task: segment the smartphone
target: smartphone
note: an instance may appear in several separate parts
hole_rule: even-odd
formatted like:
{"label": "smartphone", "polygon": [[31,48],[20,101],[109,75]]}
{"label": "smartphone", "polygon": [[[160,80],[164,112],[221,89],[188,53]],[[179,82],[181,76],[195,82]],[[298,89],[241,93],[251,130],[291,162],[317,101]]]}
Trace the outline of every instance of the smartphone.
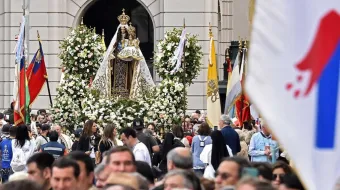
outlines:
{"label": "smartphone", "polygon": [[258,177],[259,173],[259,171],[255,168],[249,167],[247,167],[243,169],[242,173],[242,177],[246,176],[251,177]]}
{"label": "smartphone", "polygon": [[218,130],[218,126],[214,126],[214,131],[217,131]]}

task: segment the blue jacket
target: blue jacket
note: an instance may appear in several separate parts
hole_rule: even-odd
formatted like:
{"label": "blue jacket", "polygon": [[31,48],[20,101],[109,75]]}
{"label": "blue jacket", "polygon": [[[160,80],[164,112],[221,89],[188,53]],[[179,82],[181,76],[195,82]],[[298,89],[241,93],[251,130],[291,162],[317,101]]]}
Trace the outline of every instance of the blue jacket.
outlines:
{"label": "blue jacket", "polygon": [[13,154],[12,149],[12,145],[11,143],[12,139],[10,138],[4,138],[0,144],[1,154],[1,160],[2,168],[5,169],[12,167],[10,166],[10,162],[11,164]]}
{"label": "blue jacket", "polygon": [[224,138],[225,144],[227,145],[232,149],[233,155],[236,155],[241,149],[239,136],[237,132],[230,126],[226,126],[220,130]]}
{"label": "blue jacket", "polygon": [[[271,162],[271,160],[269,160],[268,156],[264,154],[265,152],[265,146],[268,145],[274,148],[275,150],[278,149],[278,143],[275,141],[270,137],[266,137],[260,132],[256,132],[252,137],[250,141],[249,150],[249,154],[251,157],[251,161],[254,162]],[[275,154],[276,158],[278,158],[279,151],[276,151]]]}
{"label": "blue jacket", "polygon": [[42,152],[46,152],[54,156],[55,159],[58,159],[59,157],[64,155],[65,151],[65,146],[55,141],[50,141],[52,142],[49,142],[41,146],[41,148]]}

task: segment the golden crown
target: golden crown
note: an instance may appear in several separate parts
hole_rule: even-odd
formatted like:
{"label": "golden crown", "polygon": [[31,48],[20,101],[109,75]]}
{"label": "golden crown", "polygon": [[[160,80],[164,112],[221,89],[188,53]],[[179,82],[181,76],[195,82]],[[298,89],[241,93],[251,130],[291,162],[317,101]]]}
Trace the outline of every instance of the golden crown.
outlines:
{"label": "golden crown", "polygon": [[132,25],[131,21],[129,24],[128,33],[130,35],[135,35],[136,34],[135,31],[136,33],[136,28],[133,26]]}
{"label": "golden crown", "polygon": [[123,9],[122,12],[123,12],[122,15],[118,16],[118,19],[121,25],[125,25],[129,22],[130,18],[129,16],[125,14],[125,9]]}

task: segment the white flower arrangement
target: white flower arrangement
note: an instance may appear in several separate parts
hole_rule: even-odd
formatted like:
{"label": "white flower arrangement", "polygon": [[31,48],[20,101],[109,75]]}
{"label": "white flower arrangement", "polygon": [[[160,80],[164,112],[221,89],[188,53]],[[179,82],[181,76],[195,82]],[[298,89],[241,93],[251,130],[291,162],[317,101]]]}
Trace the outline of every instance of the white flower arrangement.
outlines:
{"label": "white flower arrangement", "polygon": [[[104,48],[102,46],[100,37],[91,30],[84,25],[80,25],[71,31],[69,36],[64,40],[60,44],[60,50],[59,58],[61,59],[65,74],[68,73],[72,75],[77,74],[81,74],[84,76],[81,78],[88,80],[92,77],[93,78],[100,65],[101,60],[104,52]],[[91,62],[91,64],[87,63]]]}
{"label": "white flower arrangement", "polygon": [[201,60],[203,56],[202,47],[199,45],[198,40],[196,35],[192,35],[189,33],[186,34],[186,39],[187,39],[184,51],[184,63],[181,64],[185,64],[185,74],[183,68],[180,68],[178,72],[171,74],[169,73],[176,67],[172,64],[172,60],[175,51],[178,46],[180,41],[180,37],[182,33],[182,29],[173,28],[175,29],[166,32],[164,39],[159,42],[157,46],[157,51],[155,55],[154,62],[155,67],[158,74],[161,78],[169,78],[171,79],[176,78],[180,78],[188,85],[192,84],[193,79],[197,78],[199,74],[201,67]]}
{"label": "white flower arrangement", "polygon": [[181,117],[183,116],[184,110],[183,106],[186,104],[186,99],[185,101],[183,97],[184,91],[184,84],[180,83],[178,78],[172,79],[174,80],[168,79],[164,79],[156,88],[156,93],[155,98],[152,103],[146,114],[147,120],[155,123],[159,126],[161,125],[165,126],[169,126],[173,124],[181,122]]}
{"label": "white flower arrangement", "polygon": [[94,120],[102,126],[104,126],[109,123],[114,123],[118,129],[131,126],[134,119],[138,117],[141,118],[146,114],[146,111],[149,106],[146,101],[140,100],[141,101],[136,101],[129,99],[122,98],[104,99],[97,96],[93,92],[88,94],[90,95],[84,99],[82,103],[83,113],[87,118]]}
{"label": "white flower arrangement", "polygon": [[104,53],[104,49],[101,44],[101,41],[98,35],[84,25],[80,25],[71,31],[69,36],[64,39],[60,44],[60,52],[59,57],[62,62],[61,64],[64,69],[64,81],[57,89],[57,96],[55,99],[53,108],[51,110],[54,116],[54,122],[66,127],[65,132],[67,133],[71,133],[78,127],[83,125],[86,118],[82,111],[82,100],[88,96],[88,91],[87,89],[89,85],[90,79],[94,77],[99,67],[102,57]]}

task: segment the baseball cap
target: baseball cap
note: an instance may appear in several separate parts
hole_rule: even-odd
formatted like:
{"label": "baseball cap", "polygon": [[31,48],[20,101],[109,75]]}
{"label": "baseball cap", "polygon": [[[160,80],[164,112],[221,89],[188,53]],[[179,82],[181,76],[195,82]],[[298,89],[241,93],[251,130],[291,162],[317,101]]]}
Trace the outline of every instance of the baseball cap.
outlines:
{"label": "baseball cap", "polygon": [[75,130],[74,133],[75,137],[78,138],[81,136],[83,129],[81,128],[79,128]]}
{"label": "baseball cap", "polygon": [[137,130],[139,129],[143,129],[144,127],[144,120],[140,118],[137,118],[133,120],[133,128]]}
{"label": "baseball cap", "polygon": [[11,125],[9,124],[5,124],[2,128],[2,133],[9,133],[9,132]]}

